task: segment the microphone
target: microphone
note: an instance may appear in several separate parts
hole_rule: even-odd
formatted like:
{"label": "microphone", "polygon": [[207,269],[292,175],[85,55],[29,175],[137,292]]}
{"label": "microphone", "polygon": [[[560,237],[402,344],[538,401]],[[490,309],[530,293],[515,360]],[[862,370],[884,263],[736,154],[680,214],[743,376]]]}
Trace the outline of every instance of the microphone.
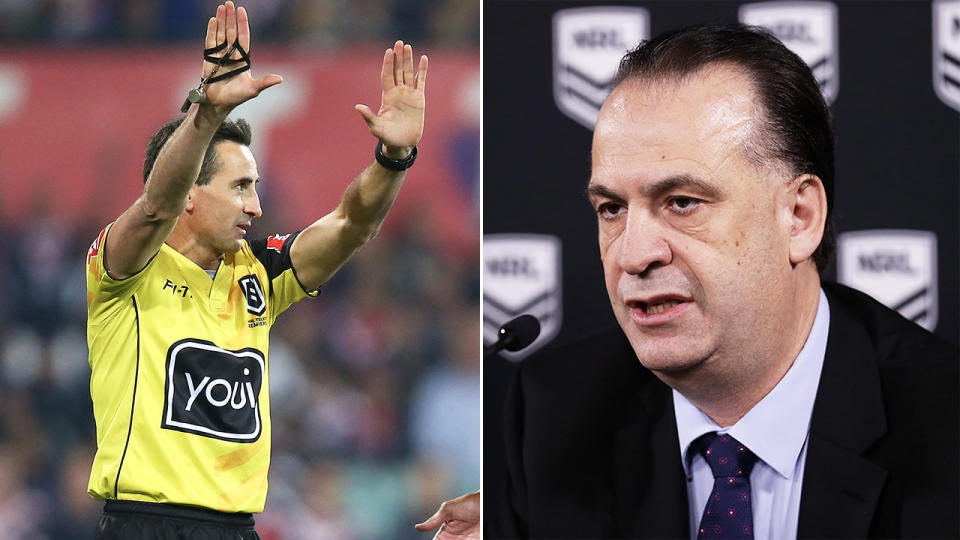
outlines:
{"label": "microphone", "polygon": [[540,324],[537,318],[529,314],[523,314],[505,323],[499,330],[497,341],[484,349],[484,358],[487,358],[503,349],[513,352],[521,350],[531,344],[539,335],[541,329]]}

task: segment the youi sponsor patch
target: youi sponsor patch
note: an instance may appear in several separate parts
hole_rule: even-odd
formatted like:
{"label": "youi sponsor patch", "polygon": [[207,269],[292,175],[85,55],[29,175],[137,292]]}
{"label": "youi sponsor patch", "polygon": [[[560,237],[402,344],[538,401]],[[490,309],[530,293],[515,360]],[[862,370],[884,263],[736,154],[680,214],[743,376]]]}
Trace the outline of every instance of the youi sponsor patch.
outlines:
{"label": "youi sponsor patch", "polygon": [[161,427],[234,442],[254,442],[259,438],[261,431],[259,396],[264,377],[265,357],[261,351],[251,348],[234,351],[221,348],[208,341],[193,339],[186,339],[174,343],[168,350],[166,365],[165,401]]}

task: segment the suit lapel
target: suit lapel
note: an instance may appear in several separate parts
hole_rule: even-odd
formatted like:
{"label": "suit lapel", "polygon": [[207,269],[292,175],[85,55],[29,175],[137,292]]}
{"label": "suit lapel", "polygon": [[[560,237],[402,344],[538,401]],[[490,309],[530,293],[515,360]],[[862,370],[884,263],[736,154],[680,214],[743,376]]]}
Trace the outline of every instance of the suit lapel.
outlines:
{"label": "suit lapel", "polygon": [[864,457],[863,453],[886,432],[886,422],[878,368],[877,347],[863,326],[859,324],[836,298],[830,295],[831,322],[825,358],[811,422],[799,515],[798,537],[867,537],[874,514],[887,474],[885,470]]}
{"label": "suit lapel", "polygon": [[636,423],[622,429],[617,433],[615,493],[617,529],[621,535],[632,538],[689,538],[686,484],[680,460],[678,435],[670,390],[651,374],[647,384],[655,388],[640,393],[646,398],[640,403]]}

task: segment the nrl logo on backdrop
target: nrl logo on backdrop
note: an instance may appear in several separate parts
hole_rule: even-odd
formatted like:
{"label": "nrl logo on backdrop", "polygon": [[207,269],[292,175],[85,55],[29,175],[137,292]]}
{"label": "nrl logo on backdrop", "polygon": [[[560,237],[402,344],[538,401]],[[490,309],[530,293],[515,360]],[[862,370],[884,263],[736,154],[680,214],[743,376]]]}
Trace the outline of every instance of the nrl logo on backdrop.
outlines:
{"label": "nrl logo on backdrop", "polygon": [[766,27],[791,50],[807,63],[816,78],[826,102],[831,105],[836,98],[839,84],[837,24],[836,6],[831,2],[810,1],[812,2],[766,2],[742,5],[739,11],[739,19],[743,24]]}
{"label": "nrl logo on backdrop", "polygon": [[949,1],[939,0],[934,3],[933,12],[934,56],[933,60],[934,70],[934,85],[936,93],[941,100],[949,106],[960,111],[960,1],[954,0]]}
{"label": "nrl logo on backdrop", "polygon": [[553,17],[554,99],[560,111],[589,129],[593,129],[601,106],[610,91],[609,85],[616,73],[621,59],[627,51],[634,48],[649,35],[649,17],[646,9],[608,6],[564,9],[556,12]]}
{"label": "nrl logo on backdrop", "polygon": [[840,282],[864,292],[930,331],[935,329],[938,316],[937,261],[937,238],[935,233],[927,231],[893,230],[872,230],[841,233],[838,237],[838,278]]}
{"label": "nrl logo on backdrop", "polygon": [[490,234],[483,237],[483,317],[485,346],[496,341],[500,326],[521,314],[529,313],[540,321],[542,331],[533,343],[520,351],[514,352],[501,351],[500,355],[510,360],[522,359],[552,340],[560,330],[562,311],[561,280],[561,243],[557,237],[547,235],[525,234]]}

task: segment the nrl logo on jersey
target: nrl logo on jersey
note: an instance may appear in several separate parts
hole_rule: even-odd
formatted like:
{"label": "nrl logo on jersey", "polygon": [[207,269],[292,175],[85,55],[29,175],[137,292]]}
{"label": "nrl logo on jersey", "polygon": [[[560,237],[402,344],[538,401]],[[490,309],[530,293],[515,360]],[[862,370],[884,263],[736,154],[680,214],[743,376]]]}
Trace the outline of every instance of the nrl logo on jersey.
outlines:
{"label": "nrl logo on jersey", "polygon": [[555,101],[561,112],[593,131],[600,108],[610,91],[609,86],[625,53],[634,48],[649,35],[649,18],[647,10],[640,8],[600,6],[594,7],[564,9],[556,12],[553,17],[553,84]]}
{"label": "nrl logo on jersey", "polygon": [[934,72],[934,85],[936,93],[941,100],[949,106],[960,111],[960,1],[956,0],[945,1],[941,0],[934,3],[933,10],[934,56],[933,60]]}
{"label": "nrl logo on jersey", "polygon": [[938,315],[937,258],[937,237],[933,232],[902,230],[871,230],[842,233],[838,237],[838,281],[864,292],[930,331],[935,329]]}
{"label": "nrl logo on jersey", "polygon": [[168,351],[166,362],[166,376],[162,428],[175,430],[218,439],[246,443],[257,441],[261,432],[261,418],[258,399],[263,381],[265,362],[264,354],[252,347],[234,351],[221,348],[208,341],[193,339],[185,339],[172,344]]}
{"label": "nrl logo on jersey", "polygon": [[244,293],[247,309],[249,313],[258,316],[262,315],[266,309],[266,300],[264,296],[263,291],[258,278],[255,274],[248,274],[238,280],[238,283]]}
{"label": "nrl logo on jersey", "polygon": [[484,236],[483,247],[484,268],[483,273],[483,317],[485,346],[496,341],[500,326],[519,315],[527,313],[536,317],[541,323],[541,333],[531,345],[517,352],[501,351],[499,355],[514,361],[524,358],[553,339],[559,331],[562,318],[561,271],[561,242],[555,236],[528,234],[492,234]]}
{"label": "nrl logo on jersey", "polygon": [[836,6],[831,2],[809,1],[811,2],[765,2],[742,5],[739,11],[739,21],[745,24],[766,27],[791,50],[807,63],[816,78],[826,102],[831,105],[837,97],[839,82],[837,23]]}

